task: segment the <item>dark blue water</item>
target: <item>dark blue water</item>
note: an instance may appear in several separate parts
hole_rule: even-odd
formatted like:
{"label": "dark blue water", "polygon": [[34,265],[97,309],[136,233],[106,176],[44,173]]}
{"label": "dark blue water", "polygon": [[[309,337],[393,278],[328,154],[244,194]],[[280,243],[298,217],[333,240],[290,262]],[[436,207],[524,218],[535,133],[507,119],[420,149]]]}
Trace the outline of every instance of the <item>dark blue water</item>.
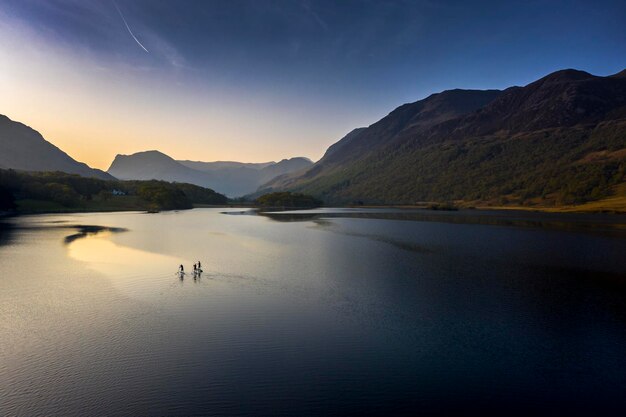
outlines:
{"label": "dark blue water", "polygon": [[[228,215],[212,208],[174,213],[149,214],[133,213],[34,216],[10,219],[0,233],[0,415],[486,415],[622,415],[626,407],[626,231],[622,217],[554,216],[549,215],[329,210],[268,215]],[[189,270],[194,261],[202,260],[204,272],[200,277],[174,275],[179,262]]]}

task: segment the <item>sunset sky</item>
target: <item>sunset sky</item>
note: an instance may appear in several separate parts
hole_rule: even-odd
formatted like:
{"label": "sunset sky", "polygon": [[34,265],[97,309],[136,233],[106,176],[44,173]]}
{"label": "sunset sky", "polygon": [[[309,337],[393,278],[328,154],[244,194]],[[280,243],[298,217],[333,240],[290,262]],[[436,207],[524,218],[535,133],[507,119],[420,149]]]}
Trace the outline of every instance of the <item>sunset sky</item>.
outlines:
{"label": "sunset sky", "polygon": [[549,1],[489,2],[387,1],[176,1],[0,0],[0,113],[38,129],[44,137],[80,161],[106,170],[116,154],[158,149],[177,159],[266,161],[301,155],[317,160],[328,146],[354,128],[371,124],[402,103],[414,101],[435,92],[452,88],[499,88],[526,83],[561,68],[575,68],[606,76],[626,68],[626,2]]}

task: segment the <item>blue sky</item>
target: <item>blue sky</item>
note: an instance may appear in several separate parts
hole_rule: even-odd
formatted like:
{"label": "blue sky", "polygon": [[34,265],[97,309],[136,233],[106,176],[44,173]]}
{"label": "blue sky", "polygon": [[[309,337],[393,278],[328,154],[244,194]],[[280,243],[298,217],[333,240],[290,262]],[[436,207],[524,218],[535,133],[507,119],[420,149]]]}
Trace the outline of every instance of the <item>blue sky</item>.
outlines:
{"label": "blue sky", "polygon": [[[318,159],[326,148],[354,127],[371,124],[397,106],[449,88],[500,88],[526,84],[557,69],[574,68],[605,76],[626,68],[626,2],[526,1],[240,1],[0,0],[0,57],[7,61],[0,65],[0,89],[7,90],[0,102],[0,112],[32,125],[73,156],[104,169],[115,154],[156,148],[183,159],[260,161],[300,155]],[[68,101],[64,109],[53,109],[59,100]],[[12,95],[28,95],[29,101]]]}

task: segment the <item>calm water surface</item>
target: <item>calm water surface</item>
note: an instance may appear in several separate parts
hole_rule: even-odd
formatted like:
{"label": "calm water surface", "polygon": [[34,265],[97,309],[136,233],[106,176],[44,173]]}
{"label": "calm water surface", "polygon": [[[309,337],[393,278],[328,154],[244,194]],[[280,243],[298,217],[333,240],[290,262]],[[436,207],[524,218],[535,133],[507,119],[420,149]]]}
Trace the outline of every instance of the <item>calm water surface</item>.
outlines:
{"label": "calm water surface", "polygon": [[[245,415],[350,415],[483,414],[623,415],[626,406],[626,230],[624,217],[553,216],[512,213],[437,213],[391,210],[331,210],[253,215],[239,209],[199,209],[185,212],[48,215],[5,219],[0,230],[0,415]],[[199,259],[205,272],[199,278],[174,274],[179,263],[189,269]]]}

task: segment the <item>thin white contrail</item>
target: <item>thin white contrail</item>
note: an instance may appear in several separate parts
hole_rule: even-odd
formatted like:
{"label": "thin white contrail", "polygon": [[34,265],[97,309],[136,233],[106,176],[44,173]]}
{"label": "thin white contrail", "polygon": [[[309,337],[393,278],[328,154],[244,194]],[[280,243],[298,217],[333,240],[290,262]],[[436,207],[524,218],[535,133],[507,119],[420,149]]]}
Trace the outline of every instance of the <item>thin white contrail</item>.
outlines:
{"label": "thin white contrail", "polygon": [[113,3],[124,23],[129,33],[136,42],[145,52],[149,53],[149,52],[141,43],[136,37],[133,33],[129,26],[120,9],[117,5],[115,1],[113,1]]}

